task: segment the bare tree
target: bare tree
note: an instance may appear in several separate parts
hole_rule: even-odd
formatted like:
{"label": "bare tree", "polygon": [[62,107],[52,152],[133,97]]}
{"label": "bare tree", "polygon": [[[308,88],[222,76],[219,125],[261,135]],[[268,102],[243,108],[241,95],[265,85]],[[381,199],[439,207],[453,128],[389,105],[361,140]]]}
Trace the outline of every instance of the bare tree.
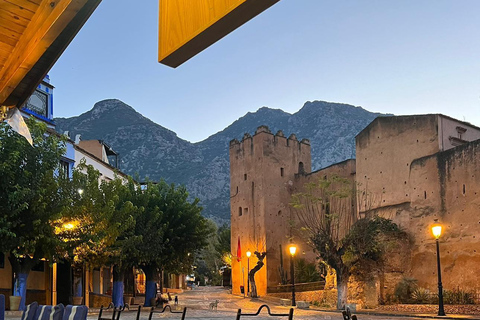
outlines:
{"label": "bare tree", "polygon": [[366,267],[370,268],[375,264],[379,264],[383,258],[383,253],[388,242],[385,234],[398,235],[402,232],[392,221],[378,217],[372,217],[360,218],[356,212],[355,199],[355,182],[338,176],[332,176],[329,178],[325,177],[313,182],[304,185],[304,191],[293,194],[291,203],[301,226],[301,233],[309,245],[313,248],[320,258],[336,271],[337,289],[337,308],[342,310],[347,302],[347,285],[352,271],[361,269]]}

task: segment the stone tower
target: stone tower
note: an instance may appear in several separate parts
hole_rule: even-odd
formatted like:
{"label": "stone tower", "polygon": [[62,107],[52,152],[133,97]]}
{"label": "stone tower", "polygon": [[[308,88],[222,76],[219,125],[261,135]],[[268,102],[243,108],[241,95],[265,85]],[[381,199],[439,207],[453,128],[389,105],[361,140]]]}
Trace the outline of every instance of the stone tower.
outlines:
{"label": "stone tower", "polygon": [[[292,218],[289,203],[294,179],[296,175],[302,175],[311,172],[311,153],[309,140],[305,139],[299,142],[293,133],[287,139],[282,131],[278,131],[274,136],[266,126],[259,126],[254,135],[245,134],[241,142],[235,139],[230,142],[230,170],[231,238],[233,259],[232,264],[232,285],[234,294],[241,294],[240,286],[244,286],[246,293],[247,289],[247,281],[248,263],[251,270],[257,263],[257,259],[253,253],[266,251],[265,266],[257,272],[255,277],[258,295],[262,296],[266,294],[268,287],[277,285],[281,282],[279,270],[280,262],[280,246],[285,249],[289,243],[290,233],[289,222]],[[241,260],[237,262],[238,238],[241,244]],[[252,252],[249,263],[246,255],[247,249]]]}

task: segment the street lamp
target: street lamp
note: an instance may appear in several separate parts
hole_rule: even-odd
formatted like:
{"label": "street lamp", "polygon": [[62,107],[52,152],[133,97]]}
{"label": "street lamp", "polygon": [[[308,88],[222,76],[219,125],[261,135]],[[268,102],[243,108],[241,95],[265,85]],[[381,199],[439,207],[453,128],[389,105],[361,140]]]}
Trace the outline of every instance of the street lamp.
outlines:
{"label": "street lamp", "polygon": [[249,282],[249,259],[251,255],[251,251],[249,250],[248,249],[246,253],[247,259],[247,297],[250,291]]}
{"label": "street lamp", "polygon": [[291,255],[291,269],[290,267],[291,272],[292,290],[292,306],[296,306],[295,295],[295,288],[294,269],[294,258],[297,248],[294,244],[291,244],[289,247],[289,251]]}
{"label": "street lamp", "polygon": [[432,226],[432,232],[436,240],[437,259],[438,279],[438,289],[439,305],[438,316],[445,316],[444,306],[443,299],[443,290],[441,276],[440,254],[439,245],[439,237],[441,236],[442,230],[442,226],[437,223]]}
{"label": "street lamp", "polygon": [[77,191],[80,196],[82,196],[82,195],[84,191],[83,189],[79,188]]}

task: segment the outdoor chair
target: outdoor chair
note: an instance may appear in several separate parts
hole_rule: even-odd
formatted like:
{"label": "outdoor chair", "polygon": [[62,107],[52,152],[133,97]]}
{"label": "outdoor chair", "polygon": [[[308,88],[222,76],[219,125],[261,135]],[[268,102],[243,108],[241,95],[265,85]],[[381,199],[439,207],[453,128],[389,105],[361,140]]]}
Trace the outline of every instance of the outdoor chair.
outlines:
{"label": "outdoor chair", "polygon": [[67,305],[64,310],[62,319],[65,320],[85,320],[87,319],[88,311],[88,307],[84,305],[72,306],[74,305]]}
{"label": "outdoor chair", "polygon": [[0,320],[4,320],[5,318],[5,296],[2,294],[0,294]]}
{"label": "outdoor chair", "polygon": [[266,308],[268,312],[268,315],[274,317],[288,317],[288,320],[292,320],[293,319],[293,315],[294,309],[292,308],[290,308],[289,313],[285,314],[275,314],[271,313],[271,311],[268,305],[261,305],[256,313],[242,313],[241,309],[238,309],[236,320],[239,320],[242,316],[245,317],[258,316],[260,312],[263,308]]}
{"label": "outdoor chair", "polygon": [[[121,307],[117,308],[115,307],[111,308],[110,306],[106,308],[102,305],[99,312],[98,319],[99,320],[119,320],[121,314],[125,309],[125,307]],[[102,317],[104,311],[107,311],[111,309],[113,309],[111,317]]]}
{"label": "outdoor chair", "polygon": [[39,305],[36,310],[34,318],[36,320],[62,320],[65,312],[65,308],[63,304],[59,304],[55,306],[49,305]]}
{"label": "outdoor chair", "polygon": [[65,307],[61,303],[55,306],[49,305],[40,305],[36,302],[27,305],[22,315],[21,320],[86,320],[88,313],[88,307],[84,306],[76,306],[68,305]]}

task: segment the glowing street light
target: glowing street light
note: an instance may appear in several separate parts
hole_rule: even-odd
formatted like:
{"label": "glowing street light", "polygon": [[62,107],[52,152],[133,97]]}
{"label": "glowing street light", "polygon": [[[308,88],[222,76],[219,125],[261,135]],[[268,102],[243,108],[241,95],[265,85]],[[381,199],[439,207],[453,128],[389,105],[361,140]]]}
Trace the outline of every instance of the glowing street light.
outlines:
{"label": "glowing street light", "polygon": [[246,253],[247,259],[247,295],[248,295],[250,291],[249,282],[249,275],[250,277],[249,271],[250,273],[249,266],[249,259],[251,255],[251,251],[249,250],[248,249]]}
{"label": "glowing street light", "polygon": [[63,224],[63,228],[66,230],[71,230],[75,228],[75,225],[71,222],[67,223],[65,223]]}
{"label": "glowing street light", "polygon": [[432,226],[431,230],[436,240],[437,259],[438,281],[438,289],[439,305],[438,316],[445,316],[444,306],[443,299],[443,290],[441,276],[440,252],[439,247],[439,239],[442,233],[442,227],[440,224],[436,223]]}
{"label": "glowing street light", "polygon": [[290,267],[291,272],[292,290],[292,306],[296,306],[295,295],[295,284],[294,273],[295,275],[294,268],[294,258],[297,248],[295,244],[291,244],[289,247],[289,251],[291,256],[291,269]]}
{"label": "glowing street light", "polygon": [[80,196],[84,193],[84,190],[80,188],[77,190],[77,191]]}

